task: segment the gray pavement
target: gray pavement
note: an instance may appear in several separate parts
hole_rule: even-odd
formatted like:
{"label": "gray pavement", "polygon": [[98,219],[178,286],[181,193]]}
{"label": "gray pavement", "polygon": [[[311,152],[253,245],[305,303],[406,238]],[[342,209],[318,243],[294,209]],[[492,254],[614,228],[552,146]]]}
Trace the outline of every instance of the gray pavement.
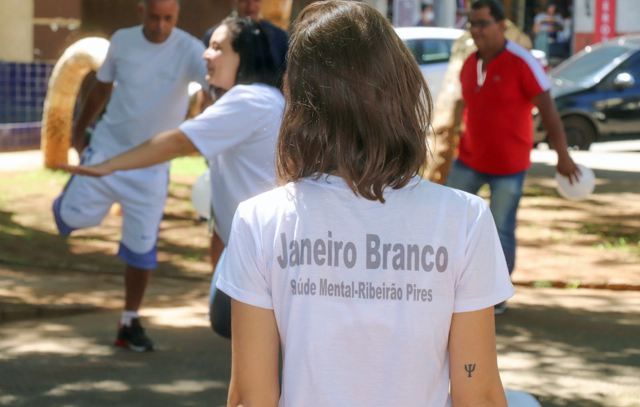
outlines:
{"label": "gray pavement", "polygon": [[[640,172],[640,135],[637,140],[615,141],[593,144],[589,152],[581,151],[572,151],[572,157],[578,162],[595,169],[627,171],[633,171]],[[40,150],[29,150],[16,152],[0,153],[0,172],[18,171],[42,168],[43,158]],[[531,158],[533,163],[555,163],[555,154],[545,143],[541,143],[540,148],[532,150]],[[78,160],[77,154],[73,150],[69,150],[69,162],[75,164]]]}
{"label": "gray pavement", "polygon": [[114,311],[3,324],[0,342],[0,405],[25,406],[211,406],[225,405],[230,359],[229,343],[214,336],[206,325],[206,311],[201,302],[168,308],[150,308],[145,311],[148,330],[158,345],[157,351],[145,354],[136,353],[112,347],[119,311]]}
{"label": "gray pavement", "polygon": [[[179,303],[179,297],[173,306],[152,306],[145,309],[146,324],[159,349],[150,354],[140,354],[111,347],[119,312],[113,310],[0,324],[0,405],[23,406],[139,406],[215,406],[224,405],[230,364],[228,342],[215,336],[208,328],[205,300],[194,299]],[[503,382],[508,389],[528,392],[537,395],[543,406],[628,407],[640,405],[640,351],[637,344],[640,333],[640,296],[635,292],[608,292],[604,290],[584,290],[538,289],[519,287],[507,313],[497,318],[499,361]],[[157,292],[150,302],[158,300],[163,293]],[[203,297],[207,287],[201,287]]]}

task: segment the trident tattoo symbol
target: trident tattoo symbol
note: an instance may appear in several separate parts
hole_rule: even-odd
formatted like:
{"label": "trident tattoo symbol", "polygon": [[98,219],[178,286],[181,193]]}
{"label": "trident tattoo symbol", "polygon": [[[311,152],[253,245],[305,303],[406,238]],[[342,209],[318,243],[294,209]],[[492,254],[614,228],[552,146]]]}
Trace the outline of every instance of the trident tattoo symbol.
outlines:
{"label": "trident tattoo symbol", "polygon": [[464,367],[465,367],[465,371],[468,373],[468,377],[471,378],[472,376],[472,372],[474,372],[476,365],[477,364],[465,364]]}

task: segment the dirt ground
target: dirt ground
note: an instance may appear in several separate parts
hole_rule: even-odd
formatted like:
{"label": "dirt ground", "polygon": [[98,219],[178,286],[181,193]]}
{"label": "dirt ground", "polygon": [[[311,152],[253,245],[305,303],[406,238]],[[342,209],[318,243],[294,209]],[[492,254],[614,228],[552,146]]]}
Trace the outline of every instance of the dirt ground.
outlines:
{"label": "dirt ground", "polygon": [[[528,175],[518,221],[519,252],[513,280],[519,287],[507,313],[499,319],[497,328],[501,370],[505,386],[511,389],[527,391],[539,397],[544,406],[562,407],[635,406],[638,373],[637,326],[638,293],[640,286],[640,173],[619,171],[596,171],[598,182],[595,194],[587,201],[573,202],[562,199],[555,193],[552,167],[536,163]],[[106,309],[117,310],[122,304],[122,264],[115,256],[121,219],[117,212],[111,213],[101,227],[76,232],[70,239],[60,238],[56,232],[49,205],[67,181],[68,175],[40,170],[0,172],[0,322],[43,316],[74,314]],[[158,247],[160,265],[149,288],[144,310],[157,308],[175,311],[176,304],[198,303],[199,317],[206,314],[204,307],[210,273],[207,256],[207,223],[199,220],[190,203],[190,186],[205,167],[201,160],[189,159],[173,175]],[[24,305],[25,313],[14,318],[5,318],[2,303],[14,311]],[[622,313],[619,308],[622,302],[635,304],[630,312]],[[43,315],[33,315],[33,304],[42,305]],[[629,291],[593,290],[571,288],[607,288]],[[106,358],[104,364],[112,366],[112,358]],[[572,289],[558,290],[544,287],[564,287]]]}
{"label": "dirt ground", "polygon": [[640,174],[633,172],[596,170],[597,183],[595,192],[589,199],[582,201],[569,201],[558,196],[556,192],[553,167],[539,164],[532,167],[526,180],[525,191],[518,215],[518,244],[517,265],[513,277],[515,283],[541,287],[554,286],[573,288],[583,287],[640,290]]}
{"label": "dirt ground", "polygon": [[[544,287],[554,286],[626,289],[640,289],[640,177],[637,173],[597,171],[598,183],[595,194],[588,200],[577,202],[568,201],[558,196],[554,188],[553,168],[538,163],[532,168],[526,182],[525,191],[518,217],[518,252],[517,265],[513,277],[516,284]],[[100,227],[75,232],[72,238],[66,240],[57,236],[50,209],[51,202],[66,182],[67,174],[39,170],[2,173],[0,183],[0,262],[9,265],[47,268],[53,273],[72,271],[88,271],[100,274],[120,273],[122,265],[114,255],[119,237],[120,216],[114,210]],[[158,274],[200,279],[208,278],[206,222],[199,220],[190,203],[190,187],[204,165],[196,159],[188,159],[188,168],[174,171],[165,216],[162,223],[158,250],[160,265]]]}

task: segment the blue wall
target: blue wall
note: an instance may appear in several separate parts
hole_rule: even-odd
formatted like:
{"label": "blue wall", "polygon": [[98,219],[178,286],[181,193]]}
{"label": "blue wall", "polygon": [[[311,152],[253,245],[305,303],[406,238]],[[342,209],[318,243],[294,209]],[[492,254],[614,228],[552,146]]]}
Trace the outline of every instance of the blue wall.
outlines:
{"label": "blue wall", "polygon": [[40,123],[42,119],[43,106],[46,95],[49,77],[53,68],[53,64],[41,63],[24,63],[4,62],[0,61],[0,150],[8,150],[38,147],[40,140]]}

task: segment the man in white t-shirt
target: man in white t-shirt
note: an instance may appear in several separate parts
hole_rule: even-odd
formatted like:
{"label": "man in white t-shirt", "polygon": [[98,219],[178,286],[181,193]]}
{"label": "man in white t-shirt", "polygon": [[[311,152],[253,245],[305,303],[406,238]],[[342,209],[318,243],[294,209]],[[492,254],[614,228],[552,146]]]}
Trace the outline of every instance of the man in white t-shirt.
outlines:
{"label": "man in white t-shirt", "polygon": [[[206,71],[202,56],[204,49],[200,41],[176,27],[180,6],[179,0],[144,0],[137,6],[143,25],[119,30],[113,35],[107,56],[97,75],[98,82],[91,91],[73,130],[72,146],[81,154],[83,164],[101,162],[140,144],[158,133],[178,126],[185,117],[188,101],[188,82],[197,81],[206,87]],[[168,187],[168,162],[153,167],[116,173],[105,178],[72,177],[61,195],[54,201],[53,210],[57,226],[62,235],[69,235],[73,230],[99,225],[113,203],[120,203],[123,213],[122,234],[118,256],[126,262],[125,281],[125,304],[115,345],[138,351],[153,350],[153,343],[145,334],[138,317],[138,313],[152,269],[156,267],[156,247],[158,231]],[[89,143],[84,131],[108,102],[106,111],[96,126]]]}

